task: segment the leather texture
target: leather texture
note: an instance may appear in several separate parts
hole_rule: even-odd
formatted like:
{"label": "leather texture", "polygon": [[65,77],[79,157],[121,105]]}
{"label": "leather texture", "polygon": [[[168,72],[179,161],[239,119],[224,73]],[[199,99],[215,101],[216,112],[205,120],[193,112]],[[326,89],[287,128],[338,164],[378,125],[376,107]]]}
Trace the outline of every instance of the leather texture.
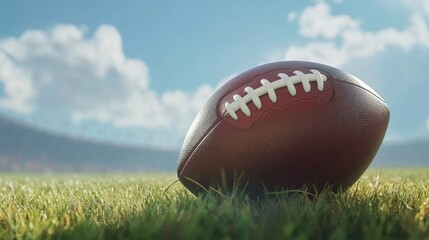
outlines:
{"label": "leather texture", "polygon": [[[212,96],[195,120],[186,137],[179,159],[178,176],[181,182],[195,195],[203,191],[194,181],[206,188],[222,185],[222,177],[231,188],[235,176],[242,174],[243,180],[248,181],[246,190],[250,193],[261,193],[264,189],[271,191],[286,189],[299,189],[305,186],[315,187],[316,191],[330,185],[333,190],[350,187],[367,168],[376,154],[385,134],[389,120],[389,109],[382,98],[357,78],[340,70],[321,64],[306,62],[278,62],[260,66],[243,73],[229,81]],[[275,74],[282,72],[292,75],[293,71],[298,70],[307,73],[311,69],[315,69],[328,76],[324,90],[320,93],[315,82],[311,82],[311,92],[305,93],[301,83],[295,84],[297,95],[293,97],[284,89],[275,90],[280,99],[274,105],[269,99],[267,95],[261,96],[262,108],[258,109],[248,103],[253,116],[247,117],[238,110],[238,120],[232,120],[230,116],[224,114],[223,103],[234,94],[244,95],[243,89],[264,78],[270,81],[276,80]]]}

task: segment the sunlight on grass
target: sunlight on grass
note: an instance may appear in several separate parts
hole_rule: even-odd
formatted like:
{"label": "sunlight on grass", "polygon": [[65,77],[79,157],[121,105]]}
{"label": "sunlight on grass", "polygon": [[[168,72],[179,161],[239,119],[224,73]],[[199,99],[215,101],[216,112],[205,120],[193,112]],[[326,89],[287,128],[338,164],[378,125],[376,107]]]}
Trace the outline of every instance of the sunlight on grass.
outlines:
{"label": "sunlight on grass", "polygon": [[115,174],[108,175],[94,174],[65,175],[55,174],[48,175],[38,174],[0,174],[0,238],[31,239],[81,239],[130,238],[147,239],[152,238],[177,239],[268,239],[289,238],[312,239],[340,239],[359,238],[368,239],[397,238],[429,239],[429,169],[411,170],[369,170],[348,192],[337,194],[324,193],[316,199],[310,199],[301,194],[289,195],[281,195],[257,201],[253,201],[241,194],[224,198],[212,191],[205,197],[196,197],[191,194],[178,183],[166,188],[177,179],[174,174]]}

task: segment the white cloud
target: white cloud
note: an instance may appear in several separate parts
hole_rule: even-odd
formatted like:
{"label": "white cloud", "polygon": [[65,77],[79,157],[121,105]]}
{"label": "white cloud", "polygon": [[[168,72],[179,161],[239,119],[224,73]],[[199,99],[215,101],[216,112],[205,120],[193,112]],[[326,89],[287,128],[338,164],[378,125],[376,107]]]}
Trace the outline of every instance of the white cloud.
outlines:
{"label": "white cloud", "polygon": [[422,12],[428,15],[429,15],[429,0],[403,0],[402,2],[407,6],[411,8],[413,11],[418,12]]}
{"label": "white cloud", "polygon": [[349,59],[348,54],[341,49],[337,48],[334,42],[328,41],[330,42],[311,42],[304,46],[293,46],[287,49],[284,56],[285,60],[304,60],[325,63],[335,66],[340,66],[345,64]]}
{"label": "white cloud", "polygon": [[184,132],[205,101],[214,90],[211,86],[205,85],[199,87],[193,92],[185,92],[181,90],[172,90],[160,94],[149,88],[149,80],[148,67],[143,61],[126,57],[123,53],[121,35],[114,26],[103,25],[96,29],[92,36],[87,37],[84,29],[71,25],[59,25],[49,31],[29,30],[17,38],[11,38],[0,40],[0,81],[4,86],[5,97],[0,99],[0,107],[14,112],[30,114],[34,111],[54,114],[58,112],[67,114],[77,123],[82,121],[93,120],[118,126],[172,129]]}
{"label": "white cloud", "polygon": [[329,5],[323,2],[321,2],[313,6],[308,7],[300,14],[299,21],[300,29],[299,27],[299,32],[302,36],[311,38],[322,37],[330,39],[337,36],[346,29],[353,29],[359,27],[359,22],[353,19],[347,15],[341,15],[333,16],[330,11],[331,10]]}
{"label": "white cloud", "polygon": [[[373,56],[378,53],[383,51],[388,47],[395,47],[407,51],[419,46],[425,47],[429,47],[429,32],[426,20],[421,14],[413,13],[409,19],[409,25],[405,29],[400,30],[390,27],[373,32],[363,30],[357,20],[347,15],[332,16],[330,6],[324,2],[320,2],[313,6],[307,8],[299,15],[299,31],[302,36],[310,41],[303,45],[296,46],[292,46],[286,50],[284,57],[287,60],[305,60],[321,62],[339,67],[344,65],[354,58],[365,58]],[[311,40],[315,38],[319,39]]]}
{"label": "white cloud", "polygon": [[295,12],[290,12],[287,17],[289,22],[294,22],[295,21],[297,17],[297,13]]}
{"label": "white cloud", "polygon": [[427,22],[421,15],[417,14],[413,14],[410,18],[410,22],[411,24],[409,28],[409,32],[408,33],[415,37],[415,42],[424,46],[425,47],[429,47],[429,31],[428,27]]}
{"label": "white cloud", "polygon": [[16,67],[10,60],[6,54],[0,51],[0,84],[2,84],[4,89],[3,89],[5,96],[2,98],[0,98],[0,107],[5,109],[12,110],[19,113],[25,113],[27,114],[32,112],[32,108],[29,102],[34,95],[34,89],[29,75],[21,69]]}

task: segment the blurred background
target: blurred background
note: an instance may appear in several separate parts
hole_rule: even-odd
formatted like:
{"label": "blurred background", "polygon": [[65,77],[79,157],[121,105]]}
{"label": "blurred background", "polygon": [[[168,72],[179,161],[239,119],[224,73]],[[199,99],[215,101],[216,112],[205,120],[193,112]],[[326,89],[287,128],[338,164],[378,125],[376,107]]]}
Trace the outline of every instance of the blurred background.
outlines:
{"label": "blurred background", "polygon": [[314,61],[334,66],[357,76],[377,91],[387,102],[391,110],[391,122],[383,145],[371,167],[410,167],[429,166],[429,0],[368,1],[346,0],[316,1],[216,1],[212,2],[178,1],[49,1],[20,1],[4,0],[0,8],[0,171],[174,171],[183,139],[193,119],[209,96],[228,79],[239,73],[264,63],[286,60],[299,60]]}

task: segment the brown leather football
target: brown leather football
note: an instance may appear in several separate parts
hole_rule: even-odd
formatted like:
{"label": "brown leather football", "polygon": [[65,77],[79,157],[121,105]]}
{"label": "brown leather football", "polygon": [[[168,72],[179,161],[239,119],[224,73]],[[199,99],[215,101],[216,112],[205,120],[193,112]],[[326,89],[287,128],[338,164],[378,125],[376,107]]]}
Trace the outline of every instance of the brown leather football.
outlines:
{"label": "brown leather football", "polygon": [[389,110],[384,100],[373,90],[357,78],[336,68],[311,62],[287,61],[265,64],[249,70],[235,77],[218,89],[205,105],[192,124],[186,137],[181,152],[177,171],[180,181],[193,193],[197,195],[210,187],[216,188],[223,185],[231,188],[236,177],[241,175],[241,180],[247,183],[245,191],[250,194],[308,187],[317,191],[327,187],[335,191],[348,188],[363,174],[376,154],[383,139],[389,122]]}

